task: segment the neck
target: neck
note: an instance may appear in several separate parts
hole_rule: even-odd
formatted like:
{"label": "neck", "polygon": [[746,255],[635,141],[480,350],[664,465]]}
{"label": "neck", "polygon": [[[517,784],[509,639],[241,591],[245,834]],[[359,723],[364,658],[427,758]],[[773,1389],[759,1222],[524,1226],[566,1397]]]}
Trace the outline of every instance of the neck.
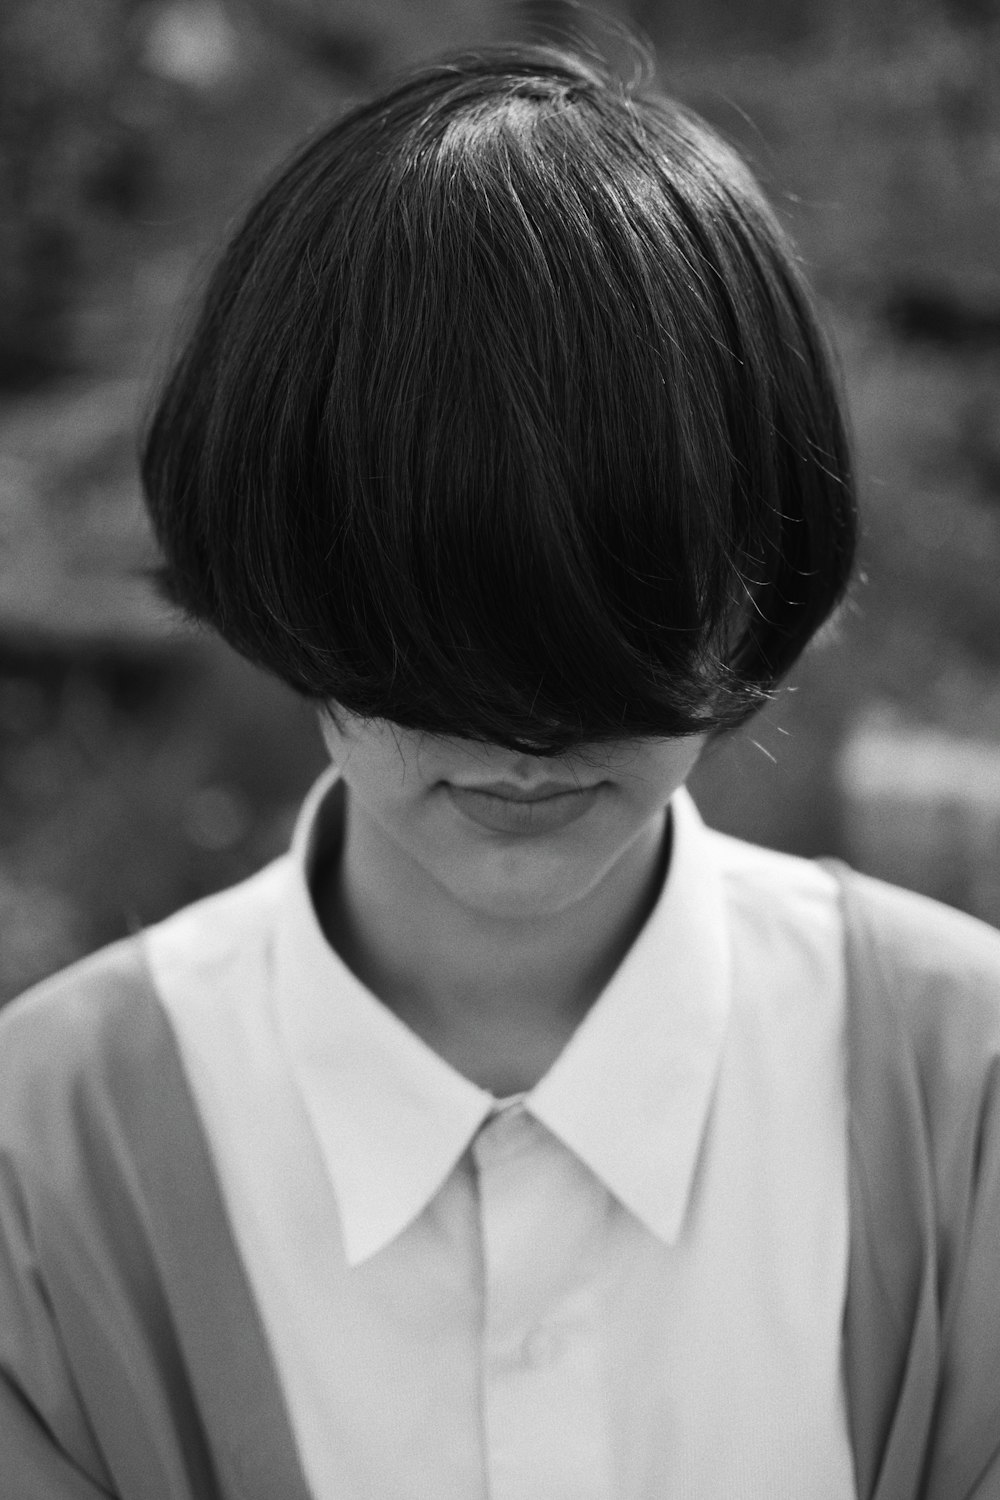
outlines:
{"label": "neck", "polygon": [[531,1088],[552,1064],[625,955],[652,909],[663,881],[669,851],[663,815],[651,822],[594,890],[567,910],[538,919],[495,917],[461,906],[348,801],[341,854],[317,880],[316,903],[326,936],[358,978],[411,1029],[466,1077],[499,1096]]}

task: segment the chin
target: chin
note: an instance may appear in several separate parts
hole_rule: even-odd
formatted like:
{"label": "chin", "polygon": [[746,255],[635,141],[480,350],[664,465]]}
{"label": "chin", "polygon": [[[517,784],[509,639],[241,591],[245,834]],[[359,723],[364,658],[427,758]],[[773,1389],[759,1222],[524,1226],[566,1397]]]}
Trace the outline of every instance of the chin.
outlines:
{"label": "chin", "polygon": [[449,893],[458,904],[483,916],[506,920],[535,919],[560,913],[588,893],[591,883],[581,879],[580,871],[568,872],[564,871],[540,870],[515,875],[486,871],[464,875],[460,880],[447,882]]}

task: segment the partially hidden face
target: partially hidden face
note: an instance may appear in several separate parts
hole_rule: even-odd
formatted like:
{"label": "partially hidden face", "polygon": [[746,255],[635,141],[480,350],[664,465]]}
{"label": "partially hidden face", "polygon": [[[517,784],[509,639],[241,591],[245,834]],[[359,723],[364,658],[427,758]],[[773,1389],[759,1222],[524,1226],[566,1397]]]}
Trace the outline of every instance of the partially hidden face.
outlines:
{"label": "partially hidden face", "polygon": [[337,709],[335,719],[325,712],[320,719],[325,742],[348,790],[348,836],[416,867],[465,908],[496,917],[540,916],[561,911],[591,894],[639,842],[658,843],[666,804],[694,768],[705,737],[630,740],[586,748],[555,757],[538,757],[495,746],[405,729],[385,721],[363,720]]}

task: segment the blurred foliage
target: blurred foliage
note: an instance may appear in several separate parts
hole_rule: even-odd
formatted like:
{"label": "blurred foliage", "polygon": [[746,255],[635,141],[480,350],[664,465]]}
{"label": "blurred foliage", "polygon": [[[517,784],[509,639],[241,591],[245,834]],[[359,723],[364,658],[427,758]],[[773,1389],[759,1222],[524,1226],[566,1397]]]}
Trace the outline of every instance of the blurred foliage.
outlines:
{"label": "blurred foliage", "polygon": [[0,999],[15,993],[52,968],[251,873],[288,843],[297,793],[318,771],[322,759],[308,708],[239,662],[189,644],[170,660],[7,659],[0,674],[0,928]]}
{"label": "blurred foliage", "polygon": [[705,114],[748,155],[799,246],[840,351],[867,516],[861,578],[849,604],[765,715],[699,766],[692,785],[712,823],[799,853],[847,853],[836,770],[840,745],[870,703],[890,703],[908,719],[1000,743],[1000,4],[990,0],[817,1],[649,0],[580,9],[550,0],[488,5],[485,0],[227,0],[6,0],[0,15],[0,381],[8,384],[0,417],[0,999],[75,956],[249,871],[282,847],[298,797],[324,760],[308,707],[201,635],[165,631],[136,575],[151,555],[135,482],[133,443],[145,392],[187,315],[188,287],[257,182],[304,132],[408,58],[482,36],[586,34],[607,54],[615,51],[614,18],[631,14],[657,45],[662,84]]}
{"label": "blurred foliage", "polygon": [[69,316],[85,275],[89,236],[96,219],[133,214],[146,199],[156,159],[158,133],[166,112],[162,82],[141,69],[143,0],[5,0],[0,12],[0,383],[17,384],[65,369],[69,356]]}

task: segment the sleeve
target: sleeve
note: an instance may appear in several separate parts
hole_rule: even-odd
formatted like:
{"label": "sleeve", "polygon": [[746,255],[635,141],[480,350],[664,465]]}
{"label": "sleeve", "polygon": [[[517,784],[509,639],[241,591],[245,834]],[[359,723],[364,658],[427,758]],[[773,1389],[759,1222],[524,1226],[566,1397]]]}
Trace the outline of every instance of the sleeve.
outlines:
{"label": "sleeve", "polygon": [[927,1479],[927,1495],[952,1500],[1000,1500],[1000,1058],[994,1059],[988,1073],[968,1157],[967,1215],[942,1302],[942,1362],[930,1470]]}
{"label": "sleeve", "polygon": [[286,1408],[253,1297],[241,1266],[173,1037],[148,975],[141,946],[129,940],[77,964],[5,1009],[0,1018],[0,1500],[251,1500],[307,1496]]}
{"label": "sleeve", "polygon": [[79,1402],[31,1244],[29,1199],[8,1158],[0,1162],[0,1455],[0,1500],[95,1500],[115,1494]]}
{"label": "sleeve", "polygon": [[113,1498],[113,1492],[88,1474],[66,1450],[5,1374],[0,1381],[0,1452],[3,1456],[0,1490],[4,1500],[99,1500]]}
{"label": "sleeve", "polygon": [[1000,934],[986,924],[931,900],[840,868],[847,917],[849,1072],[852,1126],[852,1265],[845,1330],[846,1369],[860,1492],[884,1500],[1000,1500]]}

